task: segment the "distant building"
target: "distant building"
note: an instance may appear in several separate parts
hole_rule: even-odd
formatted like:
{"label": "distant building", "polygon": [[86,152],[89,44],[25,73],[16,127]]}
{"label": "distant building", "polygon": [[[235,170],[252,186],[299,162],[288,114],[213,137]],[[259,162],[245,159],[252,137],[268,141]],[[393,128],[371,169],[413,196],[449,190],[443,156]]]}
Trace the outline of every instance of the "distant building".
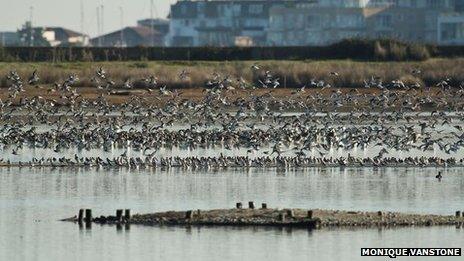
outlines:
{"label": "distant building", "polygon": [[349,38],[392,38],[404,41],[437,44],[464,44],[463,29],[464,15],[459,12],[459,6],[455,0],[405,0],[401,1],[395,0],[319,0],[319,3],[305,4],[298,4],[293,7],[275,7],[270,10],[270,24],[268,32],[268,41],[270,45],[283,46],[308,45],[325,45]]}
{"label": "distant building", "polygon": [[137,21],[137,25],[140,26],[151,27],[155,30],[164,35],[166,35],[169,31],[169,20],[167,19],[161,19],[157,18],[155,19],[145,19]]}
{"label": "distant building", "polygon": [[122,47],[145,46],[163,46],[164,42],[163,35],[157,31],[145,26],[135,26],[133,27],[126,27],[121,30],[116,31],[108,34],[97,37],[90,40],[92,46]]}
{"label": "distant building", "polygon": [[19,46],[32,46],[36,47],[41,46],[87,46],[89,43],[89,38],[87,35],[64,28],[60,27],[31,27],[31,22],[26,22],[22,27],[22,28],[18,30],[17,35],[19,38]]}
{"label": "distant building", "polygon": [[0,46],[17,46],[21,44],[20,38],[17,32],[0,32]]}
{"label": "distant building", "polygon": [[82,33],[76,32],[65,28],[59,27],[43,27],[43,37],[49,42],[51,46],[85,46],[89,45],[89,36]]}
{"label": "distant building", "polygon": [[197,1],[180,1],[172,5],[170,11],[170,26],[167,44],[171,46],[233,46],[237,43],[242,44],[267,45],[267,32],[269,24],[269,12],[272,7],[285,6],[292,6],[298,3],[309,3],[313,0],[271,0],[267,1],[263,0],[199,0]]}
{"label": "distant building", "polygon": [[166,36],[168,35],[169,31],[169,20],[167,19],[162,19],[156,18],[158,19],[145,19],[137,21],[137,25],[139,26],[143,26],[151,28],[159,33],[162,38],[163,43],[167,42],[166,41]]}

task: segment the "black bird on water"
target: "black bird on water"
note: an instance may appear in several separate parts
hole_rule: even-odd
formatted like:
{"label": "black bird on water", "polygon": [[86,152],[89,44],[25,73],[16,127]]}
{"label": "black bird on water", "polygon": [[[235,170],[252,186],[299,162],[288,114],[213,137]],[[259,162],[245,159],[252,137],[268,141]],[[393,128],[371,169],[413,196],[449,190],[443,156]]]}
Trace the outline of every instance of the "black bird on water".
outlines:
{"label": "black bird on water", "polygon": [[440,170],[437,175],[436,174],[436,178],[439,180],[437,181],[441,181],[442,177],[442,173]]}

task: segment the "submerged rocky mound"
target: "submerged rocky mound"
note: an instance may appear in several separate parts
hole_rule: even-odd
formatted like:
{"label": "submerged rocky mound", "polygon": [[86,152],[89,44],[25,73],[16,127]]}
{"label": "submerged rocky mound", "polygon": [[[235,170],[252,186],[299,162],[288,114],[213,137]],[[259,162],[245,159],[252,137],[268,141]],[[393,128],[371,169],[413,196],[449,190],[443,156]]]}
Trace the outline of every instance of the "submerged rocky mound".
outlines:
{"label": "submerged rocky mound", "polygon": [[[292,209],[275,209],[268,208],[265,204],[259,209],[251,208],[243,209],[239,203],[238,208],[230,209],[198,210],[178,211],[172,211],[142,214],[136,214],[132,216],[102,216],[95,218],[91,218],[91,222],[103,224],[126,224],[149,225],[187,225],[210,226],[269,226],[313,228],[330,227],[378,227],[411,226],[463,225],[464,217],[459,210],[453,215],[444,215],[412,214],[393,212],[369,212],[355,211]],[[78,221],[77,216],[63,221]]]}

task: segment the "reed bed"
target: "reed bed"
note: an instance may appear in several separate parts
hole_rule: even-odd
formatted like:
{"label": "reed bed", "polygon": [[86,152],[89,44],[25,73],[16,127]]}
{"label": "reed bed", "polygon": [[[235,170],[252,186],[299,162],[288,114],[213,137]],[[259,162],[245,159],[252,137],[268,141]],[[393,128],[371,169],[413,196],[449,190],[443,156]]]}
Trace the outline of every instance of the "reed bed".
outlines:
{"label": "reed bed", "polygon": [[[205,87],[207,81],[213,78],[213,74],[217,73],[222,77],[229,76],[234,80],[241,77],[250,84],[259,86],[259,80],[266,71],[270,71],[274,76],[279,78],[282,87],[297,88],[309,83],[313,80],[323,80],[336,87],[345,87],[349,88],[364,87],[364,80],[370,80],[372,76],[379,77],[385,83],[400,79],[406,83],[413,83],[417,82],[423,85],[432,86],[445,79],[449,79],[452,85],[459,86],[464,80],[464,75],[462,69],[464,65],[464,58],[439,58],[425,61],[403,62],[365,62],[346,60],[314,61],[310,60],[300,61],[280,61],[272,60],[253,62],[255,61],[237,61],[215,62],[193,61],[175,61],[163,62],[159,61],[141,62],[85,62],[63,63],[0,63],[0,87],[8,87],[6,76],[10,70],[15,70],[26,80],[33,70],[37,69],[40,76],[40,84],[47,85],[62,82],[69,74],[76,73],[80,79],[76,87],[90,87],[95,85],[91,80],[99,66],[103,67],[108,73],[108,77],[118,84],[122,84],[127,78],[133,82],[135,88],[145,88],[143,80],[151,75],[156,75],[159,85],[165,85],[169,88],[186,88]],[[188,71],[188,76],[185,80],[178,77],[182,70]],[[261,69],[256,71],[251,69],[252,64],[258,64]],[[331,76],[330,72],[337,72],[340,76]]]}

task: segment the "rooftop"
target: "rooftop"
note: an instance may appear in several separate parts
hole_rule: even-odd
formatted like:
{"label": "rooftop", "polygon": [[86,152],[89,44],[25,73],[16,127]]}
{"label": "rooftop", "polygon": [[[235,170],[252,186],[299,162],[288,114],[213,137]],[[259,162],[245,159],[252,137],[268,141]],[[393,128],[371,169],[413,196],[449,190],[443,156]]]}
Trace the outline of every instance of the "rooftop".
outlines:
{"label": "rooftop", "polygon": [[46,31],[54,31],[56,35],[64,36],[69,37],[67,38],[74,37],[85,36],[85,34],[81,33],[68,29],[61,27],[44,27],[43,29]]}

